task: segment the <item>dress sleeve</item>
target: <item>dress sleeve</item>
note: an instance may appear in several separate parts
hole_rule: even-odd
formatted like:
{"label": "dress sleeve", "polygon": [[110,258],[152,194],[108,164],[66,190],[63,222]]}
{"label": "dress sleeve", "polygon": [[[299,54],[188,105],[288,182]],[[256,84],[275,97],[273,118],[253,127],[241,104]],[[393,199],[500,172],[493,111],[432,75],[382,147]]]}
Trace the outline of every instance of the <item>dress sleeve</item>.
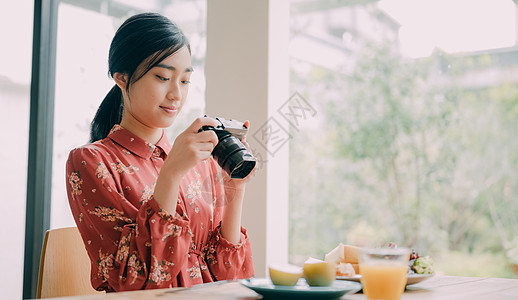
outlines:
{"label": "dress sleeve", "polygon": [[207,263],[214,277],[218,280],[228,280],[249,278],[254,276],[254,271],[251,246],[248,238],[246,229],[241,228],[241,238],[239,244],[234,244],[225,239],[221,234],[221,224],[222,212],[224,205],[230,201],[232,186],[224,185],[222,170],[216,162],[212,160],[211,169],[210,173],[212,178],[212,192],[214,196],[214,200],[213,205],[214,209],[213,214],[213,219],[215,226],[211,232],[205,253]]}
{"label": "dress sleeve", "polygon": [[125,198],[118,183],[120,179],[117,173],[112,170],[109,156],[103,155],[101,150],[93,148],[81,148],[71,150],[66,166],[67,193],[73,216],[81,234],[91,261],[91,277],[92,285],[96,290],[120,291],[178,286],[177,275],[187,263],[187,254],[192,235],[188,225],[189,221],[181,206],[177,204],[177,211],[172,215],[163,211],[152,197],[146,201],[138,209]]}
{"label": "dress sleeve", "polygon": [[241,227],[241,240],[238,244],[234,244],[225,239],[221,234],[221,225],[219,225],[213,233],[209,242],[207,251],[205,254],[206,259],[212,274],[218,280],[224,280],[245,279],[254,276],[254,269],[252,259],[252,253],[246,230]]}

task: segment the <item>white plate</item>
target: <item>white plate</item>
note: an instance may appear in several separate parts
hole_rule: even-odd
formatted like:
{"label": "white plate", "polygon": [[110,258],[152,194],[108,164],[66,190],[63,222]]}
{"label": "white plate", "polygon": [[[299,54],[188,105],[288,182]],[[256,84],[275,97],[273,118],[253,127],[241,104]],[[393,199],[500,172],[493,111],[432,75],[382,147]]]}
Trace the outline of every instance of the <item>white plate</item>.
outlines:
{"label": "white plate", "polygon": [[[408,274],[407,277],[407,285],[413,285],[430,278],[434,276],[434,274]],[[352,276],[337,276],[336,279],[341,280],[346,280],[351,281],[360,282],[361,275],[356,275]]]}
{"label": "white plate", "polygon": [[407,285],[411,285],[416,284],[420,282],[430,278],[434,276],[436,274],[408,274],[407,277]]}
{"label": "white plate", "polygon": [[346,280],[351,281],[360,282],[360,279],[362,276],[358,274],[357,275],[351,276],[336,276],[336,279],[339,280]]}

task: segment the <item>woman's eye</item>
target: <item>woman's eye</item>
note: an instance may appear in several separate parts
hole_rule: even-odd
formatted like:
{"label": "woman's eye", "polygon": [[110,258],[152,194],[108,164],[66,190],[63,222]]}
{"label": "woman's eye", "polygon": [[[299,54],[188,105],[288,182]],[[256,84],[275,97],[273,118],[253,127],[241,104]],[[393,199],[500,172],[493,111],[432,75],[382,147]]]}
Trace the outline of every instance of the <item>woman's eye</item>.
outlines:
{"label": "woman's eye", "polygon": [[188,80],[185,80],[181,82],[184,84],[188,84],[192,83]]}
{"label": "woman's eye", "polygon": [[163,77],[159,75],[156,75],[157,78],[162,81],[167,81],[171,79],[169,78]]}

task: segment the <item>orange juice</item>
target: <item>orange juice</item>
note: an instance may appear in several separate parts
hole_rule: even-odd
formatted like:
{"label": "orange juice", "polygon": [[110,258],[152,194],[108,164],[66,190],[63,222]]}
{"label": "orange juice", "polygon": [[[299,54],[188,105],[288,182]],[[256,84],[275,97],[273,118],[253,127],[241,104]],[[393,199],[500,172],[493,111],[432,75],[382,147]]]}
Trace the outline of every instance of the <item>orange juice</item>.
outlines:
{"label": "orange juice", "polygon": [[359,267],[361,276],[361,282],[363,286],[363,293],[366,295],[367,299],[373,299],[396,300],[400,299],[405,287],[407,279],[406,277],[409,267],[398,262],[386,262],[379,262],[375,264],[360,264]]}

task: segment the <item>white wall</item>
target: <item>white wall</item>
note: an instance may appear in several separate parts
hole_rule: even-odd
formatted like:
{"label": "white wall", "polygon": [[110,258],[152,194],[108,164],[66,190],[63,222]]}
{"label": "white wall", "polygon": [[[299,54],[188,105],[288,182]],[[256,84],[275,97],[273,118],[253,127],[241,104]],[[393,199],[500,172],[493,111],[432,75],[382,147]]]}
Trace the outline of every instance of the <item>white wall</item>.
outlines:
{"label": "white wall", "polygon": [[[255,271],[258,277],[266,275],[266,268],[269,263],[286,263],[288,254],[288,142],[280,147],[277,141],[290,137],[278,127],[289,128],[277,111],[289,97],[288,41],[289,35],[289,1],[285,0],[278,1],[268,0],[253,1],[233,0],[221,0],[208,2],[207,21],[206,94],[206,110],[209,115],[242,120],[250,119],[251,127],[247,139],[259,161],[256,173],[248,183],[243,213],[243,226],[247,229],[252,246]],[[284,133],[276,136],[275,133]]]}

